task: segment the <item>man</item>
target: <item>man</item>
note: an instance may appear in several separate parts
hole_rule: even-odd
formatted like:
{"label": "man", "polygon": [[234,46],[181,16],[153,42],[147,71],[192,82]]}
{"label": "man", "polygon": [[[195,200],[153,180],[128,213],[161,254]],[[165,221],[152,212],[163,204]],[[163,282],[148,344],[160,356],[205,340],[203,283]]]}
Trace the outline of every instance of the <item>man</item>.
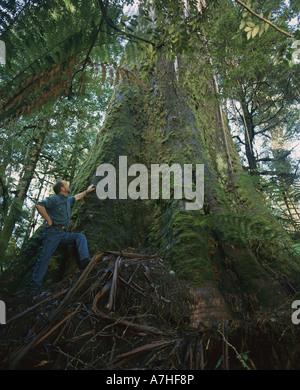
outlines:
{"label": "man", "polygon": [[71,206],[77,201],[81,199],[89,193],[95,190],[95,186],[93,185],[89,186],[87,190],[74,196],[68,196],[70,192],[68,183],[63,180],[59,180],[54,184],[53,188],[55,195],[38,202],[36,207],[41,216],[46,220],[46,226],[43,235],[43,240],[41,252],[34,269],[31,282],[29,284],[30,289],[36,293],[42,284],[43,279],[47,271],[51,257],[59,244],[67,244],[76,243],[76,247],[78,252],[80,263],[80,268],[84,268],[89,263],[90,259],[86,238],[84,234],[80,233],[74,233],[66,232],[70,224]]}

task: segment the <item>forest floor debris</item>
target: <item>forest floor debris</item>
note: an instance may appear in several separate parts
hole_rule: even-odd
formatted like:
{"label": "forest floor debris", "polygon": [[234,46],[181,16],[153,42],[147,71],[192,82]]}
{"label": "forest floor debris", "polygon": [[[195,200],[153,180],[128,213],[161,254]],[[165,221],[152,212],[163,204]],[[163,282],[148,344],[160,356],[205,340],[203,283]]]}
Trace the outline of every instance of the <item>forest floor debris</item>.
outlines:
{"label": "forest floor debris", "polygon": [[157,370],[194,369],[300,369],[300,326],[292,324],[290,306],[286,305],[276,312],[258,313],[251,319],[226,321],[211,323],[200,323],[198,328],[191,327],[190,320],[193,297],[189,288],[178,281],[172,272],[158,255],[144,255],[127,249],[120,251],[105,251],[95,254],[87,268],[70,276],[35,295],[23,293],[5,297],[7,308],[7,324],[0,327],[0,369],[21,369],[25,370],[50,369],[62,370],[153,369]]}

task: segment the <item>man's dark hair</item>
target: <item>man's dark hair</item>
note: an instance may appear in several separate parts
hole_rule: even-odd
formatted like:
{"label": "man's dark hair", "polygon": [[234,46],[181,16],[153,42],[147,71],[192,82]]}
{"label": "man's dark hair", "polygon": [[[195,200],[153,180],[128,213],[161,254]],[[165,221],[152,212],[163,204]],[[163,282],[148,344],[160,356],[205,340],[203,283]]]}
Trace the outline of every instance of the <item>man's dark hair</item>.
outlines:
{"label": "man's dark hair", "polygon": [[64,181],[63,180],[59,180],[53,185],[53,189],[55,193],[55,194],[59,194],[61,189],[64,185]]}

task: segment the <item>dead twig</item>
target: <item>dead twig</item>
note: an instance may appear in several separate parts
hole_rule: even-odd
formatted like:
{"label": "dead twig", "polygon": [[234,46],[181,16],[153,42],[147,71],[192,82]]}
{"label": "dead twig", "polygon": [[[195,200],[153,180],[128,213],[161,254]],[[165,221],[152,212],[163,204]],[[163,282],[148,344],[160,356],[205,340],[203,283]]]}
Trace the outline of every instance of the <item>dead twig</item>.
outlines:
{"label": "dead twig", "polygon": [[130,329],[135,331],[153,334],[160,335],[166,335],[166,332],[163,331],[154,327],[146,325],[142,325],[127,321],[128,320],[117,320],[102,312],[98,309],[96,305],[93,308],[96,314],[105,321],[119,325],[130,328]]}
{"label": "dead twig", "polygon": [[126,258],[131,258],[136,259],[140,258],[144,259],[146,258],[150,259],[152,258],[156,258],[157,256],[156,254],[152,255],[141,254],[129,252],[117,251],[112,251],[106,250],[105,253],[110,253],[114,255],[119,256]]}
{"label": "dead twig", "polygon": [[108,303],[106,307],[110,310],[111,310],[114,305],[116,296],[117,286],[118,274],[118,270],[121,264],[121,258],[119,255],[115,262],[113,277],[110,290],[110,294]]}
{"label": "dead twig", "polygon": [[240,354],[232,344],[228,342],[223,333],[218,329],[218,331],[221,335],[223,339],[223,341],[235,351],[236,356],[241,363],[243,367],[247,369],[247,370],[251,370],[251,368],[247,365],[245,361]]}
{"label": "dead twig", "polygon": [[117,356],[116,357],[112,363],[115,369],[119,361],[130,357],[137,354],[147,351],[159,348],[164,348],[169,345],[177,342],[179,340],[177,339],[174,339],[170,340],[159,340],[136,348],[128,352],[121,354]]}

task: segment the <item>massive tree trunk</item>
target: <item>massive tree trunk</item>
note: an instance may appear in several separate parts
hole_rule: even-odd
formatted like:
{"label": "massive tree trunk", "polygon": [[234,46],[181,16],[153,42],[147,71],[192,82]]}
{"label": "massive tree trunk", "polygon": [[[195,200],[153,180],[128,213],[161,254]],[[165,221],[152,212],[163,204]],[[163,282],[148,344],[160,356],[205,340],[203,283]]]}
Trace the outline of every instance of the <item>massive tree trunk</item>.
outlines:
{"label": "massive tree trunk", "polygon": [[[115,250],[130,246],[137,247],[141,246],[161,253],[177,275],[189,285],[200,303],[194,314],[194,322],[210,317],[221,319],[239,316],[263,306],[272,307],[279,305],[288,292],[281,285],[296,286],[299,282],[299,265],[288,250],[288,240],[281,227],[274,219],[260,195],[252,185],[251,178],[243,173],[240,161],[227,127],[222,122],[219,103],[215,95],[213,77],[202,77],[198,60],[194,65],[179,58],[177,74],[179,82],[175,83],[176,78],[174,63],[160,57],[147,89],[134,85],[121,84],[116,89],[108,110],[107,116],[88,158],[73,181],[74,194],[92,183],[97,184],[104,177],[97,177],[96,172],[98,166],[103,163],[110,163],[115,167],[118,181],[119,156],[128,156],[128,167],[134,163],[144,164],[151,171],[150,164],[194,164],[204,164],[204,207],[199,210],[185,210],[182,201],[177,199],[99,199],[96,194],[76,203],[72,218],[72,229],[87,234],[91,252],[104,249]],[[289,292],[295,293],[295,286]]]}

